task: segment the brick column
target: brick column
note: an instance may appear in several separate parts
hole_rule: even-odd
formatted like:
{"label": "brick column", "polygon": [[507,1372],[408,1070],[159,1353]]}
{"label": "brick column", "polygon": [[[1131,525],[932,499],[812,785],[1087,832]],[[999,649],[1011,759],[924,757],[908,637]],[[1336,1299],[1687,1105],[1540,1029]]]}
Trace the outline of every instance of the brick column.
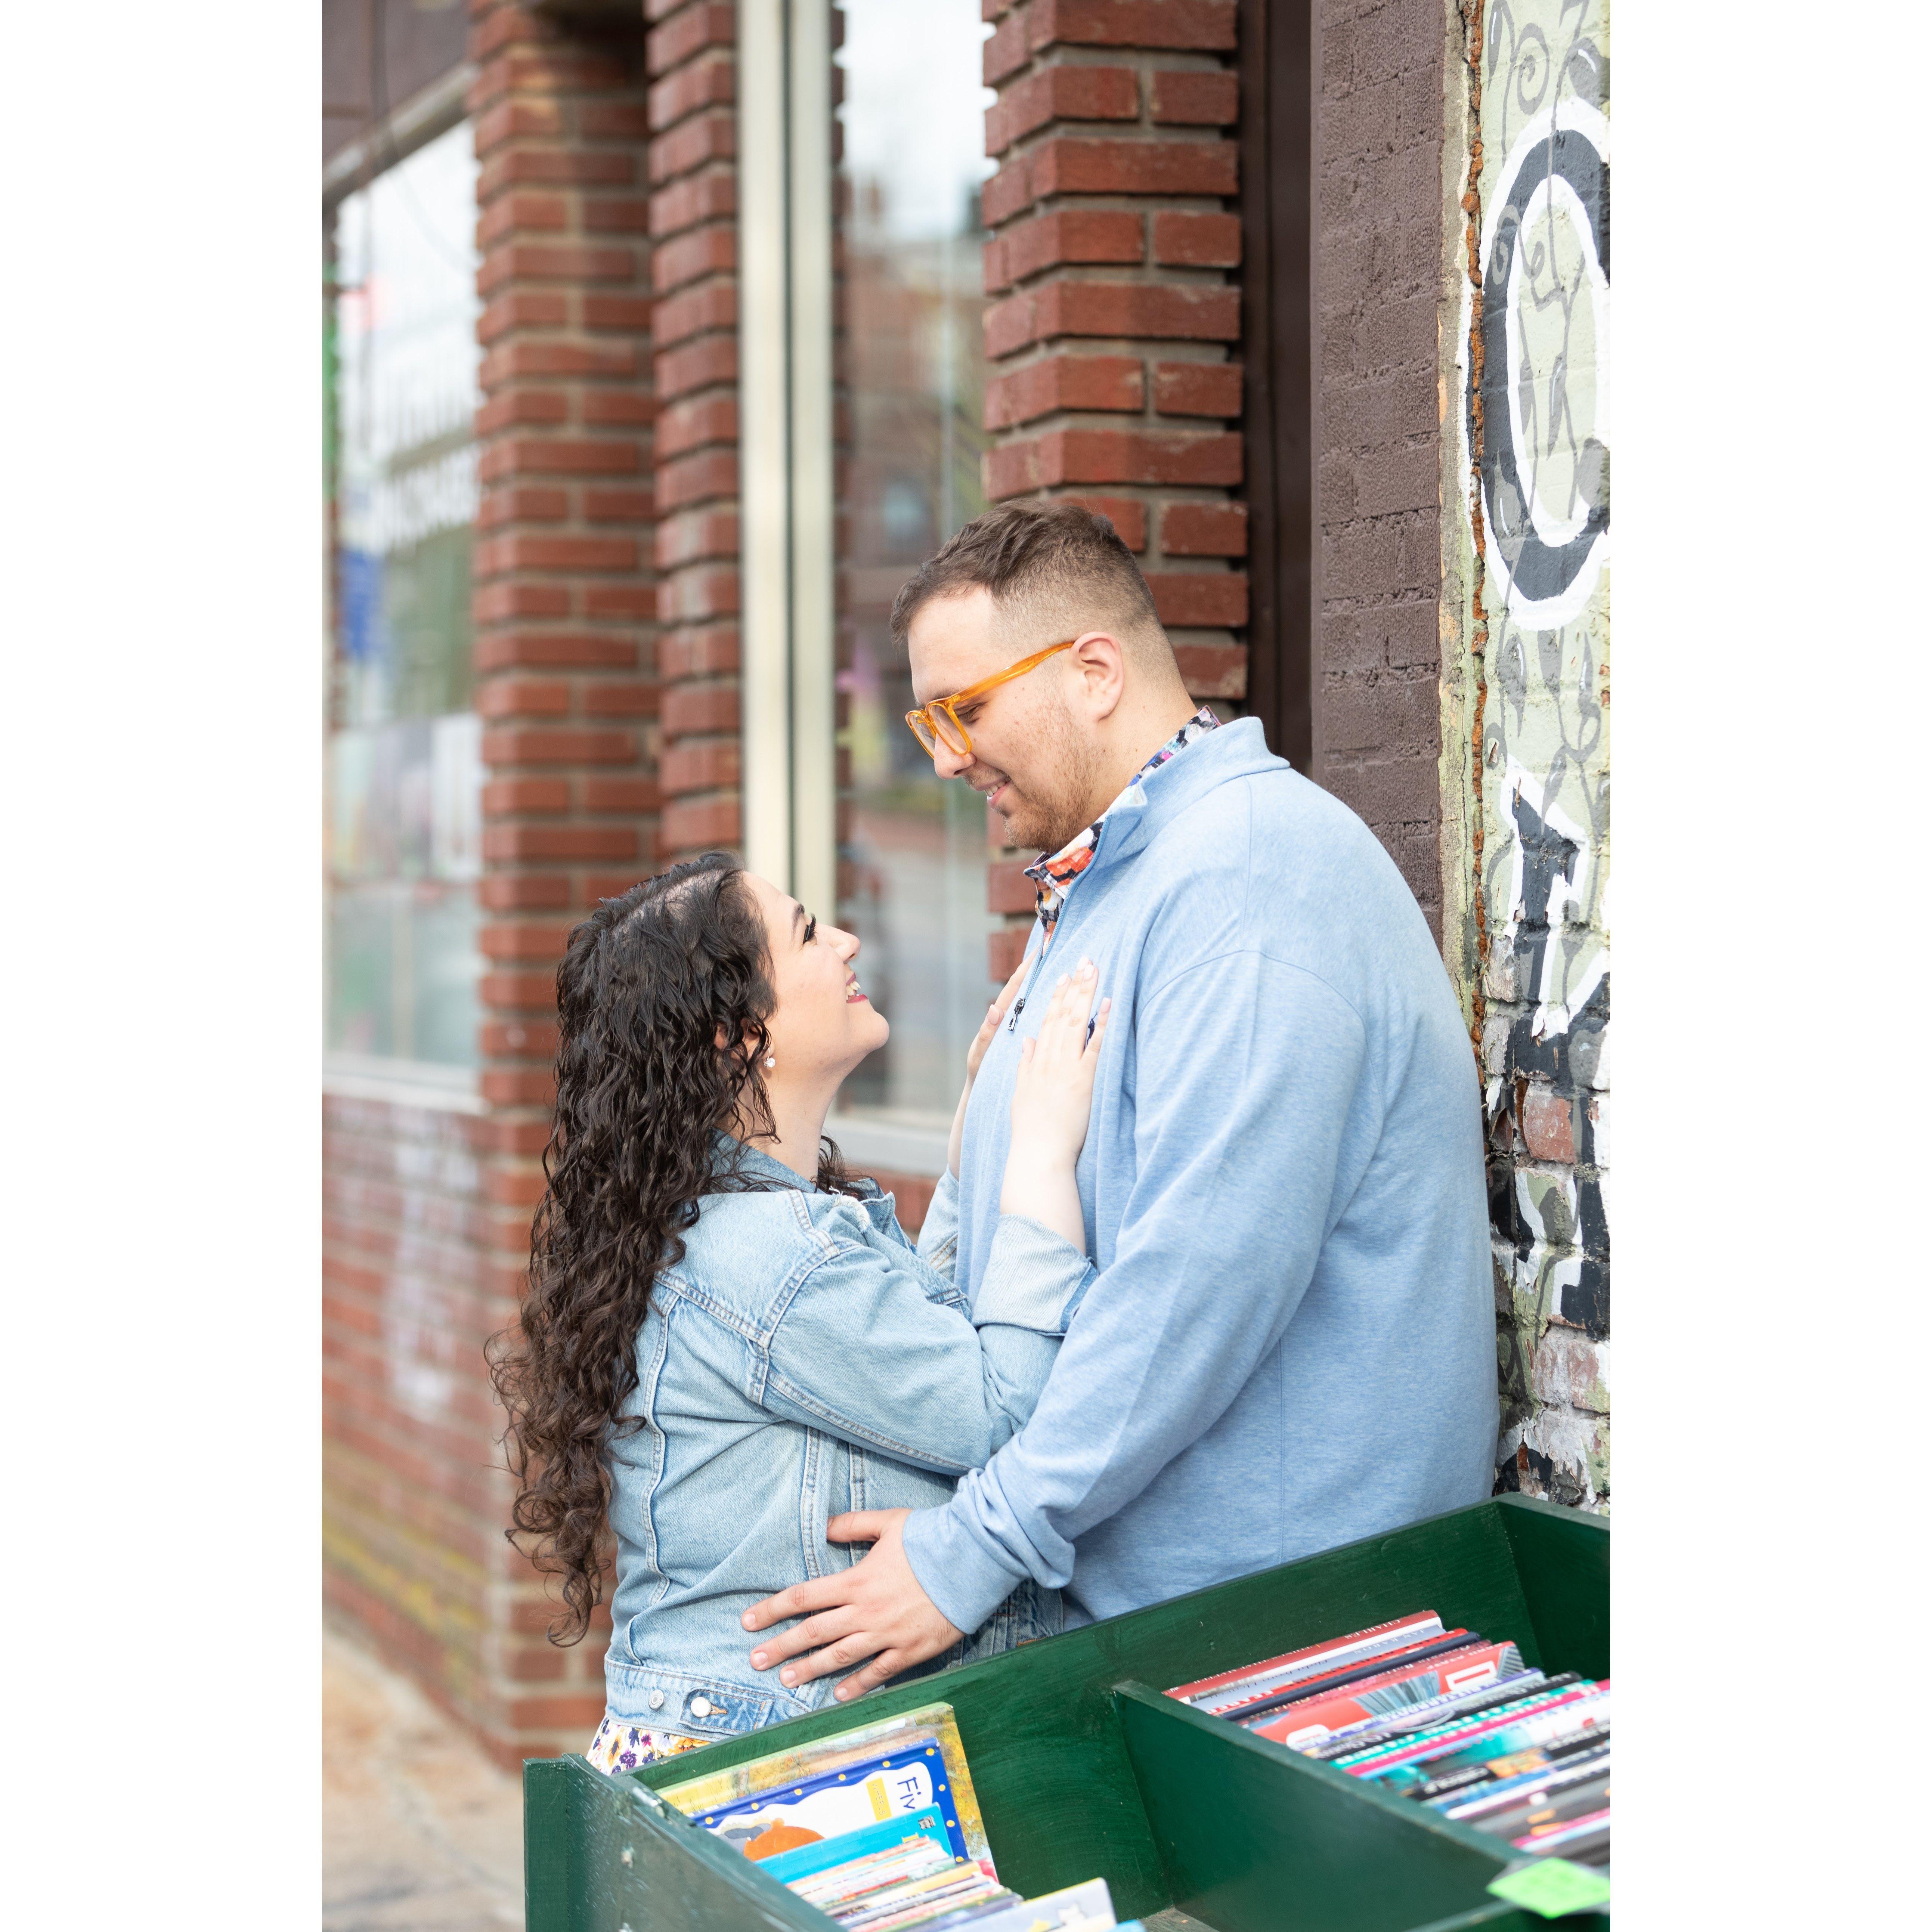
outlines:
{"label": "brick column", "polygon": [[[478,707],[484,721],[482,1094],[490,1105],[486,1257],[496,1328],[511,1321],[523,1284],[553,1090],[554,965],[571,923],[652,869],[657,808],[652,574],[646,553],[652,515],[648,210],[642,175],[645,112],[642,20],[566,22],[502,0],[472,0],[472,56],[481,70],[471,98],[478,156],[484,405],[478,418],[482,490],[474,602]],[[500,1480],[480,1526],[490,1601],[481,1690],[504,1756],[580,1748],[601,1712],[604,1619],[582,1646],[560,1652],[542,1635],[556,1608],[502,1536],[509,1492]]]}
{"label": "brick column", "polygon": [[718,0],[647,0],[650,208],[656,311],[654,384],[664,412],[657,427],[656,487],[660,515],[655,558],[660,578],[659,671],[663,680],[661,862],[740,843],[738,401],[735,8]]}
{"label": "brick column", "polygon": [[[987,152],[1001,164],[983,192],[986,256],[988,499],[1077,500],[1110,517],[1139,560],[1192,692],[1198,698],[1240,700],[1246,691],[1246,506],[1239,500],[1242,372],[1232,353],[1239,336],[1237,98],[1234,0],[985,0],[996,29],[985,51],[985,80],[999,94],[987,118]],[[1033,896],[1019,872],[1031,852],[996,860],[988,880],[993,910],[1030,916]],[[1024,921],[992,941],[991,970],[1004,980],[1024,944]]]}
{"label": "brick column", "polygon": [[985,77],[1000,96],[988,116],[988,152],[1002,164],[984,192],[987,288],[988,426],[997,436],[987,464],[989,499],[1077,497],[1112,516],[1142,564],[1197,694],[1238,698],[1244,688],[1244,653],[1234,634],[1246,619],[1244,513],[1231,494],[1240,482],[1240,439],[1224,425],[1240,413],[1240,370],[1228,357],[1239,334],[1238,294],[1228,273],[1239,261],[1236,144],[1225,132],[1235,118],[1233,0],[1035,0],[1001,8],[985,56]]}
{"label": "brick column", "polygon": [[1443,32],[1440,0],[1321,0],[1321,87],[1317,157],[1319,441],[1317,444],[1320,602],[1316,645],[1317,779],[1364,817],[1396,860],[1439,939],[1442,917],[1438,598],[1442,579],[1438,356]]}

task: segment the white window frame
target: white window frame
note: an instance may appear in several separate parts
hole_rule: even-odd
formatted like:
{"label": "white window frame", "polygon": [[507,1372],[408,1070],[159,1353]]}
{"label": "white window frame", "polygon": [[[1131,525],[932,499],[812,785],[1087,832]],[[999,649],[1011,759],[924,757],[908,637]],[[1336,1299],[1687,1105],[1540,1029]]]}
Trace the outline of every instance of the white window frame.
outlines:
{"label": "white window frame", "polygon": [[741,535],[741,710],[743,848],[746,862],[824,916],[832,916],[836,898],[832,292],[832,192],[830,9],[824,0],[738,0],[738,50]]}

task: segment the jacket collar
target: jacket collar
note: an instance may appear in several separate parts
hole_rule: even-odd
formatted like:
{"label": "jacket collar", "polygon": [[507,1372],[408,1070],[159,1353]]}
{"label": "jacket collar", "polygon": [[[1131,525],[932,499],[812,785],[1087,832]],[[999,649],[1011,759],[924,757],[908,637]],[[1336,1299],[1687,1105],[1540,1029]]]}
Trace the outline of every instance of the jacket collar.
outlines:
{"label": "jacket collar", "polygon": [[1260,720],[1244,717],[1209,733],[1179,756],[1146,773],[1139,784],[1131,786],[1106,816],[1095,853],[1094,868],[1122,862],[1134,856],[1162,829],[1211,790],[1238,779],[1265,772],[1289,771],[1290,766],[1268,750]]}
{"label": "jacket collar", "polygon": [[722,1172],[736,1156],[740,1172],[746,1176],[807,1192],[814,1191],[810,1181],[772,1156],[720,1130],[713,1135],[714,1169]]}
{"label": "jacket collar", "polygon": [[[714,1169],[722,1172],[736,1152],[741,1174],[778,1186],[807,1193],[818,1193],[817,1186],[776,1159],[721,1130],[713,1134]],[[853,1180],[866,1190],[860,1198],[869,1207],[873,1201],[890,1200],[868,1176],[854,1175]]]}

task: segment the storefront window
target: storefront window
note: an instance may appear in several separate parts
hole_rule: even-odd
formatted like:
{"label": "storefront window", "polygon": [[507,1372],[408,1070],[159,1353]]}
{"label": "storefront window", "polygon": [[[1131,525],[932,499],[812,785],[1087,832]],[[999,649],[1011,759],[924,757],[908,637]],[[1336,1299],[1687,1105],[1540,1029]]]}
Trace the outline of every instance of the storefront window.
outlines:
{"label": "storefront window", "polygon": [[478,978],[476,881],[480,868],[481,735],[471,697],[470,550],[478,494],[472,421],[479,400],[475,243],[476,162],[466,123],[420,148],[339,204],[334,224],[331,422],[335,530],[328,859],[329,890],[327,1046],[338,1066],[369,1060],[449,1080],[476,1064]]}
{"label": "storefront window", "polygon": [[843,403],[838,569],[839,920],[862,938],[866,988],[892,1022],[892,1040],[848,1080],[841,1102],[854,1127],[884,1110],[905,1134],[909,1166],[950,1114],[965,1052],[992,992],[987,977],[986,813],[979,798],[958,783],[941,783],[902,722],[913,698],[906,656],[890,639],[889,614],[898,586],[941,542],[985,508],[980,478],[983,383],[979,188],[993,169],[984,155],[984,112],[994,97],[980,83],[983,26],[979,0],[844,0],[838,196],[842,286],[837,363]]}

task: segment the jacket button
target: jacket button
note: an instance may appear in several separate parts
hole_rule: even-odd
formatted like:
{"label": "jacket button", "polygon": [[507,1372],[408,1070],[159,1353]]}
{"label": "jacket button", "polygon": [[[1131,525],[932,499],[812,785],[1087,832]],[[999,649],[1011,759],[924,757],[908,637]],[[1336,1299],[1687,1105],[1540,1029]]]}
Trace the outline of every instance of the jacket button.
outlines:
{"label": "jacket button", "polygon": [[652,1690],[648,1700],[650,1708],[654,1711],[662,1708],[665,1701],[664,1694],[660,1690]]}
{"label": "jacket button", "polygon": [[690,1706],[692,1714],[700,1718],[706,1718],[711,1714],[713,1708],[710,1700],[700,1694],[692,1697]]}

